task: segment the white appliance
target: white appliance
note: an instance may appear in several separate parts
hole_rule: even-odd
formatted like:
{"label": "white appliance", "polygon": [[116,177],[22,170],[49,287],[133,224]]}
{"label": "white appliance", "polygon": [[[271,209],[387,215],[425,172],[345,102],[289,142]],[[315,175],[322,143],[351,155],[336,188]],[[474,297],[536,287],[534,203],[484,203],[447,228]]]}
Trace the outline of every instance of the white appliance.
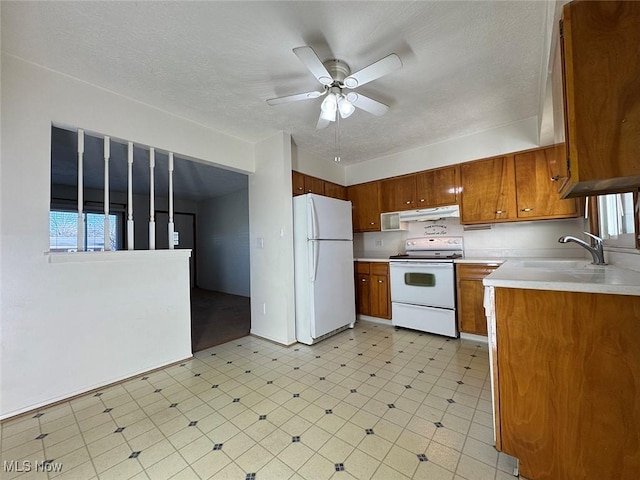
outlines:
{"label": "white appliance", "polygon": [[390,256],[390,267],[392,311],[392,325],[458,338],[455,291],[454,260],[463,256],[463,237],[422,237],[405,240],[406,254]]}
{"label": "white appliance", "polygon": [[353,328],[355,320],[355,303],[352,235],[352,207],[350,202],[313,194],[307,194],[294,197],[293,202],[294,224],[295,300],[296,334],[297,341],[309,345],[347,328]]}

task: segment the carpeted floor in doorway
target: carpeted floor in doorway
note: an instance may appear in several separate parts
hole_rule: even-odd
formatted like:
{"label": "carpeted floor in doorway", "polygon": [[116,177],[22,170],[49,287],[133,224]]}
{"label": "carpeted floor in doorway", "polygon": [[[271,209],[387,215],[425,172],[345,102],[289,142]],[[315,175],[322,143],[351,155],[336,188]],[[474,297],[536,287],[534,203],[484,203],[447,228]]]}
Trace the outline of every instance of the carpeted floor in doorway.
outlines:
{"label": "carpeted floor in doorway", "polygon": [[192,348],[194,353],[201,350],[245,336],[249,333],[251,324],[250,301],[249,297],[234,295],[196,288],[192,288],[191,293],[191,318]]}

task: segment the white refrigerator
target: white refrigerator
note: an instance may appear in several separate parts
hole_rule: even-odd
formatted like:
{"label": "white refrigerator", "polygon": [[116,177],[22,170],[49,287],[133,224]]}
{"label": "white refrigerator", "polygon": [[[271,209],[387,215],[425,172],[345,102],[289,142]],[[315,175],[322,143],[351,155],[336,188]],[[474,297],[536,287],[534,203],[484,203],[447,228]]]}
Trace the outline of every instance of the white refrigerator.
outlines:
{"label": "white refrigerator", "polygon": [[313,194],[305,194],[293,198],[294,227],[295,297],[296,336],[298,342],[310,345],[347,327],[353,328],[355,320],[355,304],[353,258],[352,209],[350,202]]}

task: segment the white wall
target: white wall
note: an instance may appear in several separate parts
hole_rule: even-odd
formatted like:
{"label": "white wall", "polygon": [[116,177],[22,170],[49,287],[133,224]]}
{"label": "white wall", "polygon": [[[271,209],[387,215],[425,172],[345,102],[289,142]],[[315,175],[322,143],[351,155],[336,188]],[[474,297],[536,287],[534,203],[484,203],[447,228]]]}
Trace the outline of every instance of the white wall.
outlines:
{"label": "white wall", "polygon": [[[153,257],[138,258],[142,251],[115,261],[54,264],[47,261],[50,188],[50,148],[52,123],[75,126],[167,150],[245,172],[253,172],[253,145],[225,136],[194,123],[49,70],[3,54],[1,69],[1,155],[2,159],[0,236],[1,314],[1,385],[0,416],[4,417],[190,356],[188,288],[188,260],[181,251],[170,260],[152,254],[168,255],[164,252],[150,252]],[[271,196],[265,186],[264,197]]]}
{"label": "white wall", "polygon": [[243,296],[250,296],[249,225],[248,189],[244,189],[233,193],[198,203],[197,232],[197,247],[198,251],[197,266],[198,278],[197,283],[200,288]]}
{"label": "white wall", "polygon": [[306,151],[298,149],[294,142],[292,148],[292,169],[296,171],[316,177],[342,185],[346,185],[346,169],[339,163],[334,162],[332,158],[323,158]]}
{"label": "white wall", "polygon": [[291,153],[291,136],[284,133],[280,133],[256,145],[255,158],[255,174],[249,177],[250,244],[251,278],[251,312],[252,320],[251,333],[282,344],[290,344],[295,342],[294,276],[293,263]]}
{"label": "white wall", "polygon": [[346,184],[351,185],[404,174],[435,168],[537,147],[538,143],[537,120],[535,116],[512,124],[459,138],[434,144],[388,156],[381,157],[352,165],[346,166]]}

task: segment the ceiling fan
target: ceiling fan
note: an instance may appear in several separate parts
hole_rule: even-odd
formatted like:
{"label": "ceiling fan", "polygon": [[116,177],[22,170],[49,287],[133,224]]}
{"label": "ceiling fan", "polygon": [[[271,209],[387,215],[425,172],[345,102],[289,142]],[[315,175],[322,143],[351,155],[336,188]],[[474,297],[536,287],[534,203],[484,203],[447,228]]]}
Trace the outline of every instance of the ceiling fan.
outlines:
{"label": "ceiling fan", "polygon": [[293,48],[293,51],[314,76],[325,88],[321,91],[314,91],[269,99],[266,101],[270,105],[276,105],[326,96],[321,105],[321,111],[316,128],[321,129],[326,127],[332,122],[336,120],[338,114],[343,118],[347,118],[354,112],[356,107],[377,116],[382,116],[390,109],[387,105],[353,91],[343,93],[344,89],[352,90],[392,72],[402,67],[402,63],[397,54],[393,53],[354,73],[350,71],[348,64],[341,60],[331,59],[322,62],[312,48],[308,46]]}

